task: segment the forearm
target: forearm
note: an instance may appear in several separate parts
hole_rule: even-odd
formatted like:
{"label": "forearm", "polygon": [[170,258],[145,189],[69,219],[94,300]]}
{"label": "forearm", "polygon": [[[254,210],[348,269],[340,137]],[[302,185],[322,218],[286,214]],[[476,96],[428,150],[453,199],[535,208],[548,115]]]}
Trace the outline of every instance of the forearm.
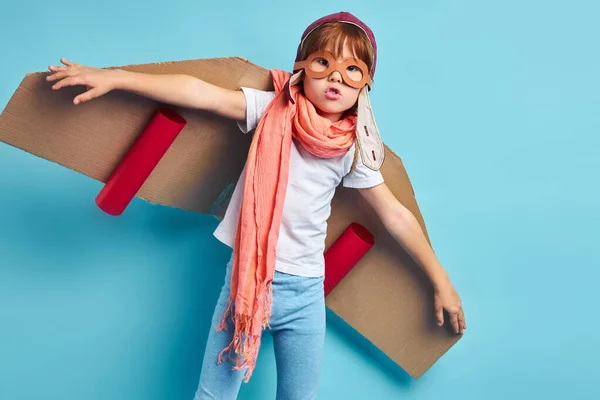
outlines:
{"label": "forearm", "polygon": [[115,89],[127,91],[165,103],[184,107],[205,109],[209,106],[202,103],[200,94],[202,89],[202,85],[206,83],[192,76],[181,74],[154,74],[140,73],[122,70],[114,70],[114,81]]}
{"label": "forearm", "polygon": [[435,289],[438,289],[449,282],[448,275],[438,260],[428,242],[426,237],[417,220],[410,211],[404,209],[396,212],[384,222],[385,227],[394,238],[409,254],[426,273]]}

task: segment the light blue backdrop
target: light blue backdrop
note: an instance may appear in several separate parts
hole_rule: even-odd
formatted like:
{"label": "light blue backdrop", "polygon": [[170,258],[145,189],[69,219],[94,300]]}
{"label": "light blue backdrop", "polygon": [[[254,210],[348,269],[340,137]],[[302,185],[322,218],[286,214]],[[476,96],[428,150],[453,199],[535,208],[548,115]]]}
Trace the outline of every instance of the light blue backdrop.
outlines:
{"label": "light blue backdrop", "polygon": [[[43,70],[63,56],[84,64],[105,66],[223,56],[243,56],[267,68],[290,69],[301,31],[318,16],[342,10],[353,12],[369,24],[377,36],[380,57],[372,100],[378,124],[387,144],[404,159],[436,250],[463,298],[469,328],[463,339],[417,382],[389,366],[333,326],[328,333],[320,394],[322,399],[598,399],[598,317],[600,166],[600,51],[600,5],[592,1],[422,1],[376,2],[356,1],[170,1],[11,1],[0,6],[0,108],[4,108],[26,72]],[[207,331],[229,253],[211,234],[217,222],[214,218],[151,205],[136,199],[118,219],[103,214],[93,202],[103,184],[0,142],[0,400],[134,400],[191,400],[196,387]],[[262,351],[253,380],[242,388],[240,399],[273,399],[275,364],[271,351]]]}

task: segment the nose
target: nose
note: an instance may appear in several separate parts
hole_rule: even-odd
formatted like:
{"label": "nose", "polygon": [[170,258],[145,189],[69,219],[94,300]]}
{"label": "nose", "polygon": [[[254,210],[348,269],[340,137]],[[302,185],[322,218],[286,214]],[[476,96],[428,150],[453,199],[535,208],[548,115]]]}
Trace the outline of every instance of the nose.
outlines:
{"label": "nose", "polygon": [[332,81],[340,83],[342,82],[342,77],[339,71],[336,70],[331,73],[328,78],[329,81]]}

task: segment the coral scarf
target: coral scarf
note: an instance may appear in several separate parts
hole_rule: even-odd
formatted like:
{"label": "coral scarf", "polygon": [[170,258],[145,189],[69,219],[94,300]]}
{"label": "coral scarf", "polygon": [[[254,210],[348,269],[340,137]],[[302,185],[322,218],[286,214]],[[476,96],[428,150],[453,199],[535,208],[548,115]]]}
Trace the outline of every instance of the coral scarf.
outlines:
{"label": "coral scarf", "polygon": [[232,262],[231,292],[219,330],[226,329],[226,319],[234,303],[235,313],[233,317],[235,328],[233,340],[220,354],[218,362],[223,362],[223,353],[233,348],[237,354],[235,370],[247,367],[245,381],[248,382],[256,363],[263,326],[267,326],[271,313],[272,287],[276,258],[276,251],[288,178],[292,138],[296,138],[307,151],[320,158],[329,158],[344,155],[355,141],[356,114],[334,123],[318,114],[313,104],[301,93],[298,85],[291,86],[290,91],[295,103],[288,97],[287,88],[292,74],[279,70],[271,70],[276,95],[266,109],[255,131],[246,163],[246,175],[243,190],[243,199],[239,218]]}

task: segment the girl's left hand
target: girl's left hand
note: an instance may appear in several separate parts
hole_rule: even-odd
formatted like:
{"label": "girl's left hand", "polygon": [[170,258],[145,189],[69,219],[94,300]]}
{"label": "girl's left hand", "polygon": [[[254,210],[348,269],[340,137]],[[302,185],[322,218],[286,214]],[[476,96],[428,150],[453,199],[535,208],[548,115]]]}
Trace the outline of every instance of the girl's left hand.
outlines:
{"label": "girl's left hand", "polygon": [[456,290],[452,284],[449,282],[435,290],[434,305],[435,305],[436,315],[438,321],[438,325],[442,326],[444,322],[444,309],[448,312],[450,321],[454,329],[457,334],[462,334],[467,327],[463,309],[462,307],[461,300]]}

